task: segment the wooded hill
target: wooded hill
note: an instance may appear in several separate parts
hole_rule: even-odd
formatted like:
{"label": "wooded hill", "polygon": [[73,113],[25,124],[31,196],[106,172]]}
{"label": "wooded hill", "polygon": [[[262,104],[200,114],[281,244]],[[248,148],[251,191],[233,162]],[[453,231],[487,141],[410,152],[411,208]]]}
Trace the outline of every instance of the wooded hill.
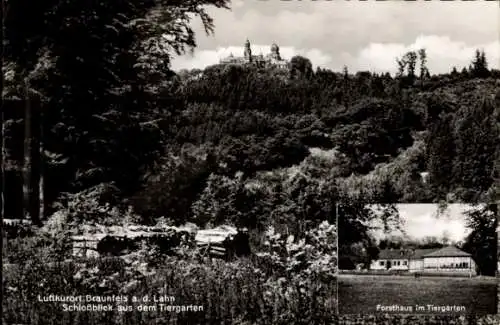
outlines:
{"label": "wooded hill", "polygon": [[[61,203],[44,214],[73,205],[83,204],[84,208],[70,209],[83,222],[93,216],[88,204],[93,199],[95,208],[107,202],[119,207],[131,206],[143,222],[150,223],[162,215],[177,223],[192,221],[200,225],[229,223],[261,230],[268,225],[287,225],[288,231],[297,232],[308,224],[323,220],[334,220],[335,202],[475,202],[498,198],[499,165],[500,71],[489,71],[483,53],[478,51],[469,69],[431,77],[423,60],[420,76],[415,75],[415,54],[408,54],[399,62],[400,70],[397,76],[365,72],[349,73],[346,69],[341,73],[319,68],[314,72],[308,58],[293,57],[290,72],[239,65],[216,65],[197,70],[164,73],[152,90],[111,95],[98,109],[90,102],[86,106],[68,94],[61,97],[71,99],[73,103],[60,103],[55,97],[44,100],[32,92],[29,103],[12,94],[5,102],[7,163],[6,176],[6,215],[13,218],[22,215],[23,153],[26,149],[24,117],[26,104],[43,106],[43,117],[32,113],[31,125],[41,125],[42,135],[32,133],[32,147],[41,139],[43,146],[44,206]],[[35,159],[32,174],[38,172]],[[418,53],[425,58],[425,51]]]}

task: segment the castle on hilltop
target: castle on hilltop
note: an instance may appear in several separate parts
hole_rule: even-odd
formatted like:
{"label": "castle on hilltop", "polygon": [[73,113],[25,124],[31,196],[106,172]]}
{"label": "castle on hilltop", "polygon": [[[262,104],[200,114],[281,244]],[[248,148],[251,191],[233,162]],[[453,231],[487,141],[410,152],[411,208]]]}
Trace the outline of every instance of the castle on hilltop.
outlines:
{"label": "castle on hilltop", "polygon": [[220,64],[234,64],[239,65],[248,64],[255,65],[259,67],[275,67],[283,69],[287,69],[289,66],[289,62],[281,58],[278,44],[272,43],[270,53],[265,56],[263,54],[255,55],[252,54],[251,45],[249,40],[247,39],[244,46],[244,52],[242,57],[235,57],[232,53],[227,57],[220,60]]}

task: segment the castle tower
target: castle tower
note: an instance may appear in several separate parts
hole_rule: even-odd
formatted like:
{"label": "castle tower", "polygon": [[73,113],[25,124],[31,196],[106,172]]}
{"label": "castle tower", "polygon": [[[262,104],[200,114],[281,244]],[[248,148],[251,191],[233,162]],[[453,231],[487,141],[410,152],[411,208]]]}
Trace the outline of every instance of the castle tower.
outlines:
{"label": "castle tower", "polygon": [[280,54],[279,51],[279,46],[275,43],[274,42],[271,46],[271,56],[272,58],[277,60],[281,60]]}
{"label": "castle tower", "polygon": [[244,57],[247,62],[252,62],[252,53],[251,48],[250,41],[247,39],[245,43],[244,50]]}

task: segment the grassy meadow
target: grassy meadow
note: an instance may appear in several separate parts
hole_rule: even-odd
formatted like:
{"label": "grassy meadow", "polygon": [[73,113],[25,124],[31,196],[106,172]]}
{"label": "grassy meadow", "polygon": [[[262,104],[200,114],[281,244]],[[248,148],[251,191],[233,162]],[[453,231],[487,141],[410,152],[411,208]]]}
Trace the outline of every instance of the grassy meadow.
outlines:
{"label": "grassy meadow", "polygon": [[407,306],[424,305],[429,304],[442,306],[449,305],[466,306],[466,312],[461,314],[472,314],[481,315],[497,313],[497,278],[422,277],[418,278],[395,276],[382,276],[370,275],[366,276],[356,275],[340,275],[338,279],[339,309],[339,314],[381,314],[376,308],[378,304],[386,306],[394,305]]}

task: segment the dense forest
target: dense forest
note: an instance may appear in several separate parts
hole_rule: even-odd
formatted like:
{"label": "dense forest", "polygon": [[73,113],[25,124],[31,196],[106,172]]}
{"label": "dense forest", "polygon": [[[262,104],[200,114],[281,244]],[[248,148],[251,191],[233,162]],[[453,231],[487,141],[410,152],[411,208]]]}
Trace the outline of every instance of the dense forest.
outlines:
{"label": "dense forest", "polygon": [[[75,226],[95,222],[110,225],[132,221],[152,225],[163,219],[177,226],[191,221],[201,227],[229,224],[250,229],[253,245],[259,244],[263,231],[272,227],[276,232],[298,236],[326,221],[336,224],[338,203],[351,212],[352,219],[339,219],[340,226],[360,230],[359,237],[349,239],[352,244],[363,240],[363,221],[373,217],[362,207],[367,203],[420,202],[488,202],[499,199],[500,163],[500,71],[489,69],[484,52],[478,50],[468,67],[437,75],[427,69],[426,49],[406,54],[393,62],[399,68],[397,75],[349,71],[347,67],[341,72],[314,67],[308,58],[297,56],[291,58],[289,70],[255,67],[251,65],[214,65],[201,70],[172,71],[171,56],[184,54],[196,47],[195,35],[189,24],[193,15],[201,19],[208,33],[214,32],[214,24],[205,7],[228,8],[227,0],[138,1],[88,2],[55,0],[32,3],[24,1],[6,1],[3,32],[4,38],[2,128],[2,193],[4,218],[28,219],[38,226],[46,225],[54,216],[63,216],[63,225]],[[398,218],[388,205],[386,219],[388,223]]]}
{"label": "dense forest", "polygon": [[[141,84],[118,91],[115,86],[81,85],[94,76],[72,80],[65,96],[55,95],[62,88],[44,89],[59,81],[61,71],[50,65],[33,77],[28,86],[17,83],[18,66],[10,65],[11,84],[5,100],[6,188],[6,217],[22,217],[22,182],[28,183],[33,196],[42,196],[45,214],[41,219],[79,197],[91,198],[124,209],[130,207],[148,224],[163,216],[178,224],[191,221],[202,226],[227,222],[255,229],[262,229],[269,224],[288,225],[297,231],[309,222],[334,219],[334,203],[339,202],[475,202],[498,198],[500,71],[488,71],[483,52],[478,51],[469,68],[443,75],[430,76],[423,60],[420,76],[415,75],[415,62],[410,62],[394,77],[367,72],[348,73],[347,68],[341,73],[319,68],[313,71],[309,59],[302,57],[293,57],[290,71],[241,65],[214,65],[202,70],[172,72],[166,66]],[[38,194],[37,175],[42,175],[43,195]],[[25,212],[37,220],[37,201],[34,208]],[[36,151],[41,147],[40,154],[25,155],[26,150]],[[23,123],[29,109],[30,123]]]}

